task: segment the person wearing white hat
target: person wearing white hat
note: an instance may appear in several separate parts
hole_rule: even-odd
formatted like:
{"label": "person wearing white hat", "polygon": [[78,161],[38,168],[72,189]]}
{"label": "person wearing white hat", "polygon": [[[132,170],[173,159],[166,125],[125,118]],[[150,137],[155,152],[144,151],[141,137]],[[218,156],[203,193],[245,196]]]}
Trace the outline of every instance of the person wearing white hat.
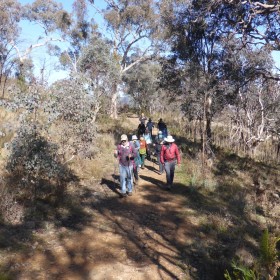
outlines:
{"label": "person wearing white hat", "polygon": [[164,140],[165,144],[162,146],[160,160],[161,162],[164,166],[166,173],[166,178],[167,184],[166,186],[169,191],[172,188],[173,184],[175,169],[176,163],[179,165],[181,162],[179,151],[177,145],[173,142],[175,142],[175,139],[170,135],[168,135]]}
{"label": "person wearing white hat", "polygon": [[115,151],[115,156],[117,156],[119,163],[120,180],[121,192],[122,197],[126,197],[126,189],[128,189],[128,195],[130,196],[132,195],[133,187],[133,173],[134,159],[137,155],[137,152],[135,148],[128,142],[128,138],[126,134],[122,134],[124,135],[121,135],[121,142],[117,147]]}

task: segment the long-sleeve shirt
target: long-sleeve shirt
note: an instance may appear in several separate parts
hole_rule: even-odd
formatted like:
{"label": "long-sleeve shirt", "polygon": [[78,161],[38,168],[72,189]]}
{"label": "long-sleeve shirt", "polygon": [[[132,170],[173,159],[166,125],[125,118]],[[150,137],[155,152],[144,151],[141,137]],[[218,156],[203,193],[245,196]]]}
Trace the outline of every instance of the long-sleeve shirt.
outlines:
{"label": "long-sleeve shirt", "polygon": [[146,127],[149,131],[153,131],[152,130],[154,126],[154,123],[150,121],[148,121],[146,125]]}
{"label": "long-sleeve shirt", "polygon": [[119,164],[123,166],[129,166],[134,164],[134,158],[138,157],[137,156],[137,152],[133,145],[126,143],[128,144],[124,146],[120,144],[120,145],[117,146],[117,153],[119,161]]}
{"label": "long-sleeve shirt", "polygon": [[139,121],[145,125],[145,123],[147,119],[145,116],[140,116],[139,119]]}
{"label": "long-sleeve shirt", "polygon": [[176,159],[177,159],[177,163],[180,164],[181,162],[181,160],[178,148],[176,144],[175,143],[171,143],[171,144],[164,145],[162,146],[160,159],[161,163],[163,163],[167,161],[172,161]]}

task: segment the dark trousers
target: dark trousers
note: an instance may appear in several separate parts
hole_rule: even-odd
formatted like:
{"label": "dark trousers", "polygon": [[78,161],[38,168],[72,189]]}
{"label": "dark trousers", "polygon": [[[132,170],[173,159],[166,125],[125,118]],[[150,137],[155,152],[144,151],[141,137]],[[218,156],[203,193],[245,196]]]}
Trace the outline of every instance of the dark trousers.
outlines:
{"label": "dark trousers", "polygon": [[165,166],[166,176],[167,185],[170,187],[172,186],[174,178],[175,168],[176,164],[176,160],[175,160],[168,162],[167,160],[164,165]]}
{"label": "dark trousers", "polygon": [[139,177],[138,173],[139,167],[140,166],[136,165],[133,167],[133,174],[136,181],[138,181]]}
{"label": "dark trousers", "polygon": [[159,166],[159,172],[162,173],[164,169],[163,165],[160,160],[160,153],[157,154],[157,159]]}

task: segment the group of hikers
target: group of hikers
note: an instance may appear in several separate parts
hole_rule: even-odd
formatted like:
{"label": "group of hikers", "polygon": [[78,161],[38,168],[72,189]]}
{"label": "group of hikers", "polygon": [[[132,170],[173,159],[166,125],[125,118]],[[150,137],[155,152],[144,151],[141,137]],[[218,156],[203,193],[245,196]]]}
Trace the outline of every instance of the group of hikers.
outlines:
{"label": "group of hikers", "polygon": [[181,160],[178,148],[173,137],[168,134],[167,127],[163,120],[159,119],[157,126],[158,131],[157,135],[153,135],[153,129],[155,125],[151,118],[147,119],[143,113],[139,118],[139,124],[137,130],[137,134],[132,135],[130,142],[126,134],[121,135],[120,143],[117,146],[117,148],[114,153],[118,160],[120,177],[121,194],[122,198],[128,195],[131,196],[133,192],[133,184],[137,184],[139,179],[139,174],[140,168],[145,170],[145,159],[151,160],[152,155],[156,156],[159,167],[158,173],[160,174],[166,173],[166,189],[171,190],[173,184],[175,168],[176,164],[180,164]]}

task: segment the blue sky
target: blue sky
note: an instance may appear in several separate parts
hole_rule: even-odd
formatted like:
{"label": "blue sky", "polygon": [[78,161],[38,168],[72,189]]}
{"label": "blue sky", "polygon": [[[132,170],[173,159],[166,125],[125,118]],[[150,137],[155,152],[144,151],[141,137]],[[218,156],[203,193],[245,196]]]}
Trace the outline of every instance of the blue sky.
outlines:
{"label": "blue sky", "polygon": [[[40,47],[34,49],[31,54],[35,68],[35,73],[36,77],[40,78],[40,70],[45,64],[45,76],[50,84],[57,80],[68,76],[68,72],[61,70],[57,72],[56,67],[59,63],[57,58],[51,57],[46,53],[46,49],[44,47]],[[32,44],[36,44],[39,37],[42,33],[42,29],[38,25],[32,24],[27,21],[21,21],[20,25],[22,29],[21,38],[20,50],[24,50]],[[89,12],[89,17],[93,17],[98,24],[102,26],[103,25],[102,18],[97,11],[92,8]],[[70,12],[72,11],[72,7],[74,0],[65,0],[59,1],[63,6],[63,8]],[[99,9],[105,8],[105,3],[103,0],[99,0],[95,2]],[[22,4],[30,4],[34,2],[34,0],[18,0]],[[61,48],[65,48],[65,43],[56,42]],[[52,38],[59,38],[58,34],[56,37],[52,35]]]}
{"label": "blue sky", "polygon": [[275,62],[276,66],[280,69],[280,51],[273,51],[272,54],[272,56]]}
{"label": "blue sky", "polygon": [[[45,49],[41,47],[36,49],[32,52],[32,56],[35,67],[35,75],[39,77],[40,70],[45,63],[45,65],[47,70],[44,75],[48,78],[49,83],[52,83],[57,80],[62,78],[67,77],[68,73],[64,71],[56,71],[55,67],[58,63],[57,58],[48,56]],[[21,22],[22,33],[21,37],[22,41],[21,46],[21,51],[32,44],[36,44],[38,38],[42,31],[42,29],[38,26],[30,23],[26,21]],[[92,8],[89,12],[89,16],[94,18],[95,20],[100,26],[104,26],[104,21],[103,23],[102,18],[97,11]],[[63,8],[70,12],[72,11],[72,7],[74,0],[62,0],[58,1],[63,5]],[[273,51],[272,55],[275,61],[277,67],[280,68],[280,51]],[[104,0],[96,0],[95,3],[99,9],[105,8],[105,4]],[[34,0],[18,0],[22,4],[26,4],[34,2]],[[60,47],[65,47],[66,44],[60,43]]]}

